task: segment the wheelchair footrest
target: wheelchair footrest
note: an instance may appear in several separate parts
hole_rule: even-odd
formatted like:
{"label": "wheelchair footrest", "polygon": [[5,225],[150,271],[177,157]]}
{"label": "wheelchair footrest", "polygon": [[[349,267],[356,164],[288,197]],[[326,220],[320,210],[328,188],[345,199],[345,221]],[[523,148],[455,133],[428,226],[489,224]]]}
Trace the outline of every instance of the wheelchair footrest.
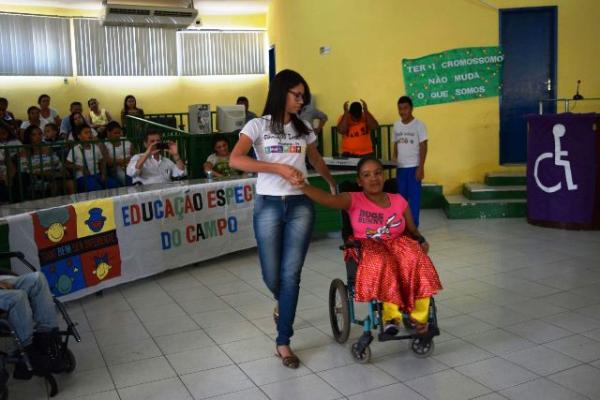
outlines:
{"label": "wheelchair footrest", "polygon": [[379,333],[378,336],[378,340],[381,342],[396,340],[402,340],[413,339],[417,337],[418,336],[413,334],[405,335],[391,335],[384,333]]}

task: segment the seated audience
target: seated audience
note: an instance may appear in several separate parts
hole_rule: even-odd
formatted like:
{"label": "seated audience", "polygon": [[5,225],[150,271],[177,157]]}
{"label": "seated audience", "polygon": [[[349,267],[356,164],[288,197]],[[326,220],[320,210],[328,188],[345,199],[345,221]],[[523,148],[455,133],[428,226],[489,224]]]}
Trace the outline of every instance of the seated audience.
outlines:
{"label": "seated audience", "polygon": [[22,122],[19,132],[19,139],[23,140],[23,132],[31,125],[39,126],[38,127],[43,130],[47,121],[41,119],[40,114],[40,109],[36,106],[32,106],[27,109],[28,120]]}
{"label": "seated audience", "polygon": [[143,118],[144,117],[144,113],[143,109],[137,107],[137,103],[136,98],[132,95],[127,95],[124,100],[124,104],[123,108],[121,112],[121,118],[122,126],[126,126],[126,116],[131,115],[136,117]]}
{"label": "seated audience", "polygon": [[[18,151],[17,149],[4,149],[0,148],[0,202],[4,203],[9,200],[9,188],[11,188],[16,169],[14,165],[14,157]],[[12,146],[21,145],[21,141],[12,138],[13,132],[7,125],[0,125],[0,146]]]}
{"label": "seated audience", "polygon": [[16,364],[14,374],[15,379],[30,379],[32,375],[44,376],[51,372],[64,372],[67,364],[62,356],[54,357],[48,355],[57,353],[51,350],[56,348],[60,339],[58,332],[59,327],[55,305],[46,279],[43,273],[37,272],[33,272],[20,276],[0,276],[0,309],[7,311],[8,320],[25,349],[34,371],[29,372],[23,360]]}
{"label": "seated audience", "polygon": [[8,110],[8,99],[0,97],[0,126],[5,126],[11,129],[15,134],[20,126],[20,122],[15,118],[14,114]]}
{"label": "seated audience", "polygon": [[361,102],[354,102],[348,107],[349,102],[347,100],[343,106],[344,114],[338,120],[337,130],[338,134],[342,135],[342,155],[350,157],[360,157],[373,154],[374,150],[371,138],[371,130],[378,128],[378,122],[368,110],[366,102],[362,99]]}
{"label": "seated audience", "polygon": [[105,108],[100,108],[100,104],[97,99],[91,98],[88,102],[89,109],[90,109],[88,117],[89,122],[91,128],[95,129],[98,133],[98,137],[102,139],[106,138],[105,132],[106,126],[109,122],[113,120],[111,114]]}
{"label": "seated audience", "polygon": [[[181,177],[185,175],[185,164],[178,154],[177,143],[173,142],[166,144],[161,142],[161,133],[155,130],[148,130],[145,135],[144,141],[144,145],[147,150],[143,153],[137,154],[132,157],[127,167],[127,175],[131,177],[134,184],[145,184],[168,183],[175,177]],[[168,146],[168,154],[174,159],[172,160],[161,155],[163,146]]]}
{"label": "seated audience", "polygon": [[203,166],[205,173],[211,173],[216,177],[229,176],[238,172],[230,168],[229,163],[230,150],[229,149],[229,144],[225,136],[220,134],[216,134],[213,140],[213,153],[209,155]]}
{"label": "seated audience", "polygon": [[64,140],[68,138],[71,133],[73,128],[72,123],[70,116],[76,113],[83,114],[83,108],[81,102],[77,101],[70,104],[70,112],[69,116],[63,119],[60,125],[60,137]]}
{"label": "seated audience", "polygon": [[25,194],[29,195],[33,198],[43,197],[49,194],[54,196],[59,193],[58,188],[62,186],[61,180],[62,176],[61,171],[63,166],[59,158],[52,150],[49,146],[44,146],[41,129],[35,125],[31,125],[24,132],[24,143],[26,146],[20,151],[20,168]]}
{"label": "seated audience", "polygon": [[69,152],[67,156],[67,164],[73,170],[78,192],[85,192],[118,187],[117,182],[106,175],[106,156],[105,151],[103,152],[98,144],[91,142],[94,139],[92,135],[91,128],[86,125],[77,127],[74,133],[75,139],[81,142],[75,145]]}
{"label": "seated audience", "polygon": [[257,115],[249,110],[249,102],[248,98],[244,96],[239,96],[236,102],[236,105],[243,105],[245,108],[246,115],[245,120],[246,123],[251,120],[257,117]]}
{"label": "seated audience", "polygon": [[131,186],[132,180],[126,173],[127,166],[133,154],[132,153],[133,150],[131,142],[125,139],[122,134],[121,126],[116,121],[112,121],[107,124],[107,140],[105,144],[107,152],[107,158],[108,176],[116,180],[120,186]]}
{"label": "seated audience", "polygon": [[46,94],[41,94],[38,99],[38,104],[40,108],[40,119],[44,121],[46,125],[48,123],[53,123],[60,126],[61,119],[56,110],[50,108],[50,96]]}

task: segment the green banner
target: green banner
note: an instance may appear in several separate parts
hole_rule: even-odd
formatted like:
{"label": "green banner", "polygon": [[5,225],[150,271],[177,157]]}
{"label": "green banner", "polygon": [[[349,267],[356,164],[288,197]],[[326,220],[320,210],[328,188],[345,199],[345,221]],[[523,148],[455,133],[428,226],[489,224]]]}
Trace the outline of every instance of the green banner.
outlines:
{"label": "green banner", "polygon": [[497,96],[501,85],[501,74],[504,55],[499,47],[475,47],[450,50],[416,59],[403,59],[402,63],[405,87],[406,92],[412,99],[415,106],[420,106]]}

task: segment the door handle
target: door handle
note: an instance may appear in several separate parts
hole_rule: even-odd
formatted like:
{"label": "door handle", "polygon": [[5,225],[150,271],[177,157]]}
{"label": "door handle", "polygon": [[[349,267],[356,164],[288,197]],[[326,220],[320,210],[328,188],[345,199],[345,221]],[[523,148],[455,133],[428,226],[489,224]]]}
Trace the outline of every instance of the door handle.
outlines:
{"label": "door handle", "polygon": [[552,89],[552,82],[551,78],[548,78],[546,83],[547,85],[547,90],[549,93]]}

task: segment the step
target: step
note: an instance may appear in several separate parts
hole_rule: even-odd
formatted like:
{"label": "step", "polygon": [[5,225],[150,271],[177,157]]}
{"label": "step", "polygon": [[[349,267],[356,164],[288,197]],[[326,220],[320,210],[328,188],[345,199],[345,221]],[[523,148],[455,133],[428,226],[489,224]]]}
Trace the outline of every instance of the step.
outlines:
{"label": "step", "polygon": [[421,202],[421,209],[426,209],[441,208],[444,206],[445,202],[443,194],[443,186],[435,183],[422,183]]}
{"label": "step", "polygon": [[495,172],[487,173],[485,177],[485,184],[492,186],[507,186],[522,185],[526,185],[526,172]]}
{"label": "step", "polygon": [[512,199],[522,199],[526,198],[526,185],[496,186],[492,186],[480,183],[471,182],[473,183],[465,183],[463,187],[463,195],[469,199],[474,200]]}
{"label": "step", "polygon": [[461,195],[447,195],[445,199],[444,211],[449,219],[472,219],[495,218],[505,218],[524,217],[527,213],[527,204],[525,199],[503,199],[481,200],[473,200]]}

